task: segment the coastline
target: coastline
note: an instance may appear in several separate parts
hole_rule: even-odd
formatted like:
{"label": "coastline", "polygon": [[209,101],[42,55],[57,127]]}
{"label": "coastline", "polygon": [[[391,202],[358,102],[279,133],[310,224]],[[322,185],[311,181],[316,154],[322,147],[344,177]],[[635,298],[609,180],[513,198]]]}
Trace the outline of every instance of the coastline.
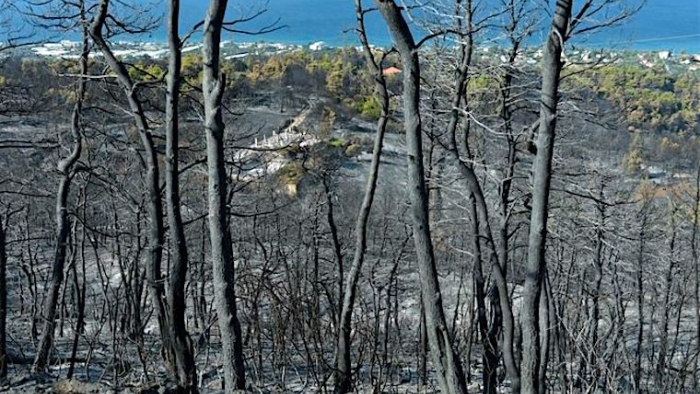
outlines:
{"label": "coastline", "polygon": [[[661,37],[650,39],[620,38],[608,41],[599,39],[594,35],[591,40],[585,38],[571,40],[567,45],[568,47],[593,51],[640,52],[650,52],[669,51],[673,53],[700,54],[700,33],[677,36]],[[361,44],[355,36],[345,36],[341,39],[334,37],[298,37],[260,36],[259,40],[239,40],[229,37],[222,37],[222,45],[243,47],[262,46],[270,46],[290,48],[315,50],[312,46],[320,44],[324,49],[358,48]],[[120,47],[142,47],[167,48],[167,38],[158,36],[151,36],[143,38],[117,39],[112,40],[113,44]],[[47,39],[45,43],[32,46],[31,48],[48,47],[60,47],[71,48],[81,42],[70,34],[60,39]],[[541,48],[541,40],[532,38],[520,46],[525,50],[529,51]],[[370,40],[371,46],[379,48],[390,48],[393,43],[387,38],[376,40]],[[200,45],[200,41],[194,36],[185,44],[184,48],[190,48]],[[488,45],[477,45],[478,48],[488,47],[497,48],[502,46],[493,41],[484,40]],[[0,40],[0,47],[4,44]]]}
{"label": "coastline", "polygon": [[[641,34],[633,29],[622,26],[613,27],[599,32],[574,37],[567,43],[567,47],[596,51],[612,51],[649,52],[670,51],[671,53],[700,54],[700,17],[698,17],[698,30],[691,33],[678,34],[668,31],[653,37],[649,37],[650,32]],[[358,47],[360,43],[352,26],[344,29],[338,26],[334,28],[317,31],[302,30],[285,27],[267,34],[255,36],[225,32],[222,36],[223,41],[237,45],[281,45],[291,47],[307,48],[313,44],[321,42],[324,48],[337,48]],[[118,46],[167,47],[167,37],[164,30],[159,29],[139,36],[114,36],[112,42]],[[54,34],[44,33],[31,36],[37,41],[46,40],[48,46],[82,41],[78,34]],[[368,33],[369,42],[376,47],[390,48],[392,44],[387,32],[374,26]],[[527,50],[541,47],[546,35],[542,30],[534,33],[523,42],[522,47]],[[490,39],[487,34],[482,33],[477,37],[482,46],[498,47],[498,41]],[[188,47],[199,44],[199,34],[193,34],[184,47]],[[416,35],[418,41],[425,34],[418,30]],[[4,41],[0,37],[0,48]]]}
{"label": "coastline", "polygon": [[[266,3],[239,8],[232,7],[230,18],[240,17],[256,10],[261,9],[259,17],[242,24],[240,29],[253,32],[273,26],[274,30],[263,35],[223,32],[222,39],[237,43],[277,44],[306,47],[314,43],[323,42],[325,47],[339,48],[359,46],[359,41],[355,33],[356,25],[354,5],[346,0],[330,0],[319,2],[308,0],[285,0]],[[678,0],[671,8],[665,0],[632,0],[619,6],[610,6],[613,15],[644,1],[645,5],[622,20],[608,27],[575,35],[570,42],[575,47],[590,50],[651,52],[666,51],[677,53],[700,54],[700,3],[696,0]],[[79,33],[43,30],[29,27],[24,20],[17,19],[16,32],[37,40],[52,40],[56,42],[63,40],[80,41]],[[183,36],[199,23],[206,10],[206,3],[198,0],[183,0],[180,24]],[[535,21],[531,34],[523,43],[525,48],[539,47],[544,43],[549,25],[548,9],[533,8]],[[377,12],[367,14],[366,29],[370,43],[378,47],[390,47],[391,43],[387,29]],[[111,40],[116,44],[124,42],[162,46],[167,42],[166,27],[161,23],[154,29],[138,36],[116,36]],[[495,18],[491,26],[480,30],[475,41],[491,46],[502,34],[499,25],[508,21]],[[167,8],[163,3],[149,9],[155,19],[166,17]],[[417,40],[426,35],[426,30],[418,27],[418,23],[411,23]],[[197,44],[200,34],[193,34],[187,45]],[[480,9],[480,17],[485,17],[489,8]],[[0,43],[8,38],[0,36]],[[597,22],[593,19],[586,24]]]}
{"label": "coastline", "polygon": [[[669,71],[700,71],[700,47],[695,51],[680,50],[676,51],[665,45],[654,48],[646,47],[642,48],[619,45],[600,46],[584,42],[578,45],[574,42],[564,54],[566,61],[576,64],[631,64],[636,63],[647,68],[662,67]],[[267,56],[298,51],[318,52],[346,48],[358,48],[359,43],[336,45],[332,42],[321,41],[307,42],[300,40],[292,41],[268,41],[264,40],[244,41],[224,40],[222,44],[222,58],[227,60],[244,58],[250,56]],[[114,40],[114,51],[117,56],[136,59],[164,59],[169,52],[167,44],[158,40],[140,41]],[[58,42],[50,42],[22,49],[11,55],[27,58],[54,58],[73,59],[79,56],[79,42],[70,40],[62,40]],[[526,67],[537,65],[542,51],[540,45],[524,46],[519,52],[515,62]],[[477,46],[476,52],[489,61],[504,62],[503,57],[504,50],[496,44],[486,46]],[[192,41],[183,47],[183,54],[197,53],[202,45],[197,41]],[[101,56],[96,52],[95,57]]]}

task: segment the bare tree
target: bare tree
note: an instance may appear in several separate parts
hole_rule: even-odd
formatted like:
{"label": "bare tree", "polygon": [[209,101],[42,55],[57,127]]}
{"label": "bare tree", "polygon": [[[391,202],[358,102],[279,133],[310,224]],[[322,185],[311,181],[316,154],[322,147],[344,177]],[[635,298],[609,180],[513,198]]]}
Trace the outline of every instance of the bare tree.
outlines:
{"label": "bare tree", "polygon": [[[95,379],[94,365],[105,365],[105,377],[118,385],[139,374],[148,382],[157,376],[159,356],[179,392],[193,392],[217,376],[216,365],[197,374],[195,360],[223,359],[227,392],[258,385],[261,390],[288,390],[295,379],[328,392],[389,391],[434,380],[445,393],[466,393],[465,380],[479,392],[493,394],[509,384],[513,392],[625,392],[639,390],[691,391],[698,381],[697,322],[700,318],[698,238],[699,184],[683,178],[638,183],[619,169],[614,150],[600,142],[619,137],[613,127],[591,129],[582,112],[600,118],[600,106],[618,108],[579,85],[613,70],[596,67],[589,76],[569,40],[575,32],[585,33],[607,13],[600,10],[623,0],[567,0],[574,8],[563,31],[558,8],[542,69],[536,65],[542,51],[525,46],[528,28],[540,28],[542,6],[525,0],[499,0],[487,9],[472,0],[437,0],[413,13],[409,1],[355,2],[363,52],[275,54],[268,66],[255,57],[231,65],[224,60],[223,30],[240,31],[224,19],[227,1],[211,3],[205,29],[204,66],[198,56],[180,59],[187,38],[177,34],[179,0],[170,0],[169,59],[150,61],[119,56],[112,34],[120,29],[122,1],[91,0],[88,15],[63,19],[87,27],[109,2],[101,37],[93,42],[107,56],[90,58],[91,68],[79,70],[73,59],[6,59],[1,79],[26,94],[44,83],[52,100],[75,99],[75,88],[47,78],[58,74],[89,78],[81,121],[83,151],[73,166],[71,189],[65,202],[69,231],[62,272],[67,275],[58,293],[48,365],[65,358],[52,356],[72,340],[67,377]],[[56,208],[46,165],[73,153],[71,129],[50,118],[67,142],[57,150],[38,150],[42,142],[9,134],[17,119],[30,128],[14,111],[0,123],[0,186],[0,213],[16,205],[11,196],[27,199],[22,222],[0,216],[0,298],[0,319],[8,318],[8,335],[17,329],[16,316],[26,317],[27,335],[18,335],[17,348],[39,338],[35,325],[51,288],[51,264]],[[261,153],[255,161],[285,165],[277,174],[271,164],[256,170],[260,178],[243,178],[251,163],[227,154],[250,119],[277,119],[262,107],[227,116],[228,97],[247,98],[235,85],[251,83],[259,79],[255,96],[265,101],[265,72],[284,75],[276,80],[307,86],[296,77],[312,75],[322,82],[330,72],[342,76],[342,89],[356,79],[370,82],[348,93],[339,88],[335,102],[318,91],[299,126],[314,143],[273,148],[250,146]],[[362,33],[365,16],[381,11],[397,45],[385,53],[371,47]],[[390,145],[404,136],[384,133],[403,120],[408,144],[409,189],[399,178]],[[362,186],[347,177],[357,169],[338,165],[371,144],[374,138],[372,162]],[[358,131],[350,104],[381,112],[372,137]],[[2,324],[0,320],[0,379],[7,362],[33,364],[34,357],[3,356]],[[389,96],[403,77],[404,109],[392,113]],[[187,114],[199,112],[200,91],[204,92],[205,123],[188,127]],[[299,170],[299,192],[289,196],[278,189]],[[438,21],[418,44],[411,33],[432,17]],[[382,66],[400,63],[404,74],[394,79],[383,74]],[[204,164],[204,133],[208,140],[209,173],[188,170]],[[494,32],[510,47],[483,48]],[[343,128],[317,127],[314,121],[325,116]],[[421,134],[430,137],[430,156],[422,157]],[[220,334],[224,352],[207,342],[212,332]],[[199,333],[196,357],[187,330]],[[36,167],[36,179],[23,174],[27,162]],[[340,264],[349,248],[354,252],[352,263]],[[137,356],[141,367],[122,375]],[[286,90],[291,99],[302,101],[294,87]],[[199,71],[206,72],[204,89],[199,90]],[[342,134],[342,146],[325,138]],[[153,251],[168,257],[162,268]],[[460,363],[474,363],[467,377]],[[191,312],[196,320],[192,327],[184,325]],[[421,286],[404,282],[416,274]],[[62,118],[70,116],[71,107],[59,110]],[[162,200],[160,217],[151,209]],[[425,202],[436,189],[435,205]],[[378,171],[388,188],[378,187]],[[406,190],[412,204],[401,204]],[[416,365],[420,375],[405,376]],[[407,240],[417,252],[411,260]],[[185,288],[194,302],[184,303]],[[158,322],[156,337],[147,331]],[[17,96],[3,87],[3,97]]]}
{"label": "bare tree", "polygon": [[0,382],[5,380],[7,377],[7,369],[8,365],[7,354],[7,349],[6,345],[7,341],[6,323],[7,315],[7,262],[6,239],[6,231],[5,229],[6,217],[0,216]]}
{"label": "bare tree", "polygon": [[467,393],[466,381],[461,362],[453,346],[453,340],[445,317],[436,268],[428,214],[428,203],[423,161],[422,126],[420,111],[420,65],[417,45],[399,6],[392,0],[374,0],[389,30],[392,38],[401,58],[403,66],[403,120],[406,133],[407,151],[408,184],[415,249],[421,280],[421,301],[425,311],[427,331],[430,351],[441,389],[445,393]]}
{"label": "bare tree", "polygon": [[[7,301],[8,297],[7,280],[7,267],[8,263],[7,254],[7,227],[9,218],[11,213],[8,206],[7,211],[0,216],[0,382],[5,382],[7,378],[7,373],[9,361],[7,351],[7,318],[8,314]],[[17,16],[17,11],[13,6],[12,2],[5,0],[0,2],[0,7],[3,11],[0,15],[0,32],[3,36],[5,41],[0,48],[0,53],[6,54],[17,48],[31,44],[31,34],[16,28],[13,24],[13,18]],[[4,183],[7,180],[3,179],[0,183]]]}
{"label": "bare tree", "polygon": [[207,143],[209,222],[211,249],[211,256],[214,274],[215,302],[222,344],[222,358],[224,366],[224,377],[228,392],[245,389],[245,370],[241,329],[237,314],[233,252],[230,234],[227,203],[228,179],[225,166],[224,149],[225,127],[222,114],[222,99],[226,84],[224,75],[220,69],[220,44],[228,0],[211,0],[207,12],[203,27],[202,52],[203,75],[204,121]]}
{"label": "bare tree", "polygon": [[[68,198],[72,181],[76,173],[83,146],[83,110],[86,90],[88,67],[89,49],[87,28],[83,26],[82,52],[79,59],[80,67],[80,75],[77,86],[76,99],[71,118],[71,132],[74,142],[69,155],[58,162],[58,170],[61,177],[56,197],[55,217],[56,221],[56,246],[52,268],[52,274],[45,301],[44,312],[44,324],[36,356],[33,365],[34,371],[44,371],[47,366],[50,351],[53,345],[56,315],[61,287],[64,279],[64,270],[71,227],[69,219],[68,206]],[[81,19],[85,19],[86,8],[84,2],[80,1],[78,5]]]}
{"label": "bare tree", "polygon": [[356,0],[355,4],[358,27],[358,33],[364,52],[367,66],[374,79],[375,87],[380,107],[380,115],[376,127],[376,134],[374,142],[371,163],[362,203],[355,225],[355,248],[352,265],[346,281],[339,321],[339,331],[336,351],[335,392],[341,394],[349,393],[352,387],[351,364],[351,341],[352,317],[358,284],[367,246],[367,228],[377,184],[383,141],[389,118],[389,94],[382,68],[382,60],[377,61],[367,39],[364,22],[366,11],[363,6],[361,0]]}
{"label": "bare tree", "polygon": [[[171,358],[176,356],[173,349],[181,349],[180,360],[175,361],[177,366],[169,369],[178,372],[176,379],[180,383],[180,372],[183,372],[186,387],[192,387],[189,382],[193,381],[192,372],[185,367],[186,350],[182,350],[186,345],[186,338],[182,337],[183,323],[177,328],[177,322],[170,317],[165,295],[161,269],[163,253],[164,233],[163,206],[161,197],[159,161],[154,141],[154,136],[144,109],[140,94],[143,86],[132,79],[124,62],[118,59],[104,35],[108,22],[114,19],[110,12],[110,0],[101,0],[88,28],[90,36],[103,55],[108,66],[113,73],[128,102],[130,113],[134,120],[145,154],[146,175],[148,203],[148,233],[149,251],[146,271],[151,301],[155,309],[163,345],[166,362],[172,361]],[[181,342],[173,342],[179,333]]]}
{"label": "bare tree", "polygon": [[561,57],[568,31],[571,17],[573,0],[558,0],[555,9],[552,26],[545,45],[542,63],[542,81],[539,128],[537,139],[537,152],[533,167],[532,205],[528,249],[528,256],[521,318],[523,341],[522,378],[522,389],[525,394],[545,393],[545,374],[540,374],[540,368],[546,369],[546,365],[541,365],[540,338],[540,330],[549,328],[539,326],[539,310],[546,267],[545,252],[550,189],[552,174],[552,163],[556,125],[560,76],[563,64]]}
{"label": "bare tree", "polygon": [[166,167],[165,172],[167,217],[171,244],[169,286],[167,287],[168,309],[168,338],[163,338],[166,365],[171,369],[171,376],[175,377],[179,385],[187,392],[196,392],[197,382],[196,369],[191,341],[185,325],[186,300],[185,287],[189,262],[188,251],[181,211],[179,179],[179,106],[180,100],[182,43],[179,36],[180,0],[171,0],[168,21],[168,40],[169,48],[166,96]]}
{"label": "bare tree", "polygon": [[[698,238],[698,228],[700,221],[700,167],[696,168],[695,190],[695,194],[693,199],[691,245],[691,256],[693,265],[694,283],[693,291],[694,311],[697,337],[700,338],[700,250],[700,246]],[[700,386],[700,369],[698,369],[700,362],[700,341],[696,341],[696,355],[694,363],[693,376],[693,388],[697,391]]]}

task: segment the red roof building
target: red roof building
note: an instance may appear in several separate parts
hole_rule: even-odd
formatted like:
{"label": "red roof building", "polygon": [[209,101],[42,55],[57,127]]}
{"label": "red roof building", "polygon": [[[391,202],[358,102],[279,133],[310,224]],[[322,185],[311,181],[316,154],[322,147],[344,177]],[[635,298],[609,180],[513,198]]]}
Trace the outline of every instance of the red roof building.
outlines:
{"label": "red roof building", "polygon": [[402,73],[402,70],[398,68],[391,66],[393,67],[389,67],[383,70],[382,73],[385,76],[393,76]]}

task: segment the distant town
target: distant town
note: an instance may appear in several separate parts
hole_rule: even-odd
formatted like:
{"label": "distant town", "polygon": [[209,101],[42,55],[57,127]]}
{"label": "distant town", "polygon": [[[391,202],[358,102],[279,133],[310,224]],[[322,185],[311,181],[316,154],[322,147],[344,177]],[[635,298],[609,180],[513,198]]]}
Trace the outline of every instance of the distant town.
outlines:
{"label": "distant town", "polygon": [[[700,54],[666,51],[649,51],[623,50],[615,51],[586,48],[573,48],[563,54],[565,62],[576,65],[637,64],[649,68],[664,68],[670,72],[700,71]],[[303,50],[319,51],[335,49],[322,41],[315,42],[304,45],[264,42],[241,42],[225,41],[221,43],[222,56],[227,60],[252,56],[265,56]],[[18,49],[12,52],[12,56],[33,57],[78,58],[79,42],[64,40],[59,42],[47,43]],[[144,58],[159,59],[167,56],[168,50],[166,43],[118,41],[114,46],[116,55],[125,58]],[[515,61],[520,65],[537,65],[543,50],[538,47],[529,47],[520,51]],[[507,59],[498,47],[479,47],[476,52],[482,60],[506,63]],[[190,43],[183,48],[183,54],[197,52],[202,48],[200,43]],[[99,52],[92,55],[99,58]],[[3,56],[10,56],[8,52]]]}

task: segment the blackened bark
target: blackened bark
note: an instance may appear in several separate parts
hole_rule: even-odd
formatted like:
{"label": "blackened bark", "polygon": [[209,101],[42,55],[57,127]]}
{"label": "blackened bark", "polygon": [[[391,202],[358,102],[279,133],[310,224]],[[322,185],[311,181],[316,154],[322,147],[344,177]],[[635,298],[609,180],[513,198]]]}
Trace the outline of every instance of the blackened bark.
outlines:
{"label": "blackened bark", "polygon": [[[461,116],[461,107],[469,111],[469,102],[466,94],[474,47],[473,0],[467,0],[464,6],[464,16],[457,15],[457,31],[461,32],[460,60],[456,76],[455,89],[447,132],[450,139],[450,152],[457,161],[459,169],[465,176],[470,193],[468,202],[470,210],[472,248],[474,256],[474,280],[477,309],[477,318],[482,346],[482,381],[484,393],[495,393],[498,385],[498,376],[497,371],[500,353],[498,340],[503,324],[503,308],[499,291],[495,289],[491,290],[492,317],[489,322],[486,311],[486,285],[483,269],[483,257],[480,240],[484,234],[491,252],[490,261],[501,274],[503,288],[507,289],[505,280],[506,260],[507,255],[500,253],[508,244],[501,243],[499,250],[500,262],[498,260],[489,223],[489,217],[482,191],[479,185],[471,162],[460,159],[457,138],[457,132]],[[504,332],[504,358],[516,387],[517,387],[517,368],[511,368],[508,361],[512,359],[512,338],[513,326],[511,323]],[[464,150],[469,156],[468,138],[471,123],[468,118],[465,122]],[[510,181],[504,183],[502,195],[507,199],[509,188],[505,187]],[[503,220],[502,234],[507,231],[507,220]],[[505,293],[503,300],[508,305],[508,295]],[[507,96],[502,101],[506,102]]]}
{"label": "blackened bark", "polygon": [[428,386],[428,342],[424,309],[421,305],[420,310],[419,341],[418,346],[418,377],[420,386]]}
{"label": "blackened bark", "polygon": [[640,225],[639,229],[637,257],[635,275],[636,292],[637,310],[639,322],[637,327],[634,366],[632,371],[634,387],[638,392],[641,392],[643,343],[644,333],[645,310],[644,275],[643,264],[645,259],[646,249],[646,240],[647,236],[646,232],[649,216],[647,203],[645,202],[640,211],[637,218]]}
{"label": "blackened bark", "polygon": [[7,368],[8,364],[7,360],[6,335],[7,301],[7,289],[6,285],[7,263],[6,240],[6,234],[2,216],[0,216],[0,382],[4,382],[7,377]]}
{"label": "blackened bark", "polygon": [[414,241],[421,282],[421,298],[426,316],[426,326],[431,356],[441,390],[445,394],[467,393],[466,382],[461,362],[453,347],[453,340],[447,327],[437,275],[428,215],[428,203],[423,161],[422,142],[422,125],[419,107],[420,103],[420,66],[417,46],[401,10],[393,0],[375,0],[375,3],[388,27],[392,38],[401,58],[404,69],[403,79],[404,126],[406,134],[409,200],[410,198]]}
{"label": "blackened bark", "polygon": [[522,334],[522,391],[526,394],[536,394],[544,383],[545,373],[540,373],[539,369],[547,366],[541,364],[539,314],[539,306],[546,263],[545,252],[553,151],[556,128],[557,110],[560,75],[563,64],[561,56],[571,16],[573,0],[558,0],[553,18],[553,24],[544,48],[542,67],[542,83],[539,127],[537,141],[537,152],[533,166],[532,206],[528,244],[528,256],[523,298],[523,308],[521,316]]}
{"label": "blackened bark", "polygon": [[[693,202],[694,203],[693,214],[693,221],[691,237],[691,252],[694,276],[694,284],[693,293],[696,330],[696,338],[700,338],[700,255],[698,250],[700,246],[698,243],[698,221],[700,217],[700,166],[696,171],[696,180],[695,184],[696,190]],[[700,357],[695,357],[693,373],[693,389],[697,392],[700,387]],[[700,355],[700,341],[696,341],[696,354]]]}
{"label": "blackened bark", "polygon": [[[324,193],[326,200],[326,207],[327,205],[326,216],[327,222],[330,230],[333,249],[338,269],[337,286],[337,309],[334,305],[334,310],[342,310],[343,290],[344,260],[342,250],[342,245],[340,240],[338,228],[335,219],[333,196],[330,176],[327,174],[323,174],[322,179],[322,183],[324,187]],[[333,312],[334,325],[338,323],[338,321],[334,319],[340,318]],[[314,280],[315,286],[317,286],[318,281]],[[318,274],[318,270],[314,270],[315,274]],[[321,308],[314,308],[317,312]],[[317,305],[319,300],[317,296],[316,301]],[[319,316],[318,312],[315,316]]]}
{"label": "blackened bark", "polygon": [[675,219],[678,215],[677,208],[673,206],[671,214],[671,219],[668,257],[670,261],[667,268],[664,283],[664,292],[659,333],[659,351],[658,349],[659,358],[656,364],[655,383],[661,390],[668,391],[669,373],[668,369],[672,368],[672,363],[669,356],[675,353],[671,350],[669,353],[669,342],[669,324],[671,305],[671,298],[673,290],[673,283],[676,253],[676,247],[677,229]]}
{"label": "blackened bark", "polygon": [[351,344],[352,316],[358,283],[367,245],[367,227],[374,198],[378,177],[381,154],[389,113],[389,96],[385,80],[380,65],[376,63],[373,53],[368,43],[364,28],[364,14],[360,0],[356,0],[356,8],[359,34],[364,50],[367,65],[374,78],[376,92],[381,110],[379,119],[377,124],[371,163],[362,204],[355,225],[355,247],[353,260],[345,286],[339,322],[339,329],[336,352],[335,387],[335,393],[342,394],[350,392],[352,388],[351,357]]}
{"label": "blackened bark", "polygon": [[224,145],[225,127],[222,116],[222,98],[225,87],[225,77],[220,71],[220,52],[221,34],[228,0],[210,0],[203,28],[203,89],[205,116],[204,120],[207,140],[207,157],[209,181],[208,189],[210,238],[216,308],[222,344],[222,360],[224,368],[224,378],[227,392],[245,388],[245,370],[243,356],[241,327],[238,319],[234,284],[235,280],[235,273],[228,217],[227,200],[227,177],[224,158]]}
{"label": "blackened bark", "polygon": [[598,224],[595,230],[595,237],[594,272],[592,302],[592,317],[589,348],[591,349],[590,354],[586,361],[591,377],[589,384],[593,385],[597,384],[600,372],[596,358],[599,353],[599,340],[598,333],[601,314],[601,293],[603,274],[603,262],[604,229],[606,226],[606,206],[604,202],[604,195],[605,183],[601,181],[596,208],[597,220]]}
{"label": "blackened bark", "polygon": [[[473,158],[468,145],[468,137],[470,126],[469,119],[465,123],[465,136],[463,144],[463,150],[467,157],[463,159],[461,155],[456,135],[460,119],[460,108],[469,106],[466,100],[466,83],[468,79],[473,49],[472,2],[467,0],[465,19],[467,24],[463,42],[460,64],[457,75],[450,119],[447,129],[447,134],[451,140],[448,151],[456,161],[458,169],[463,176],[476,210],[475,220],[479,225],[479,231],[475,236],[484,238],[488,253],[488,258],[493,274],[493,280],[496,286],[490,293],[489,297],[493,312],[488,332],[489,342],[497,345],[497,338],[502,332],[503,342],[501,349],[506,371],[515,392],[519,391],[520,383],[520,374],[514,351],[515,325],[507,284],[506,272],[507,243],[502,242],[497,249],[490,223],[490,215],[483,192],[472,163]],[[495,354],[486,355],[489,361],[497,363],[499,358],[495,355],[500,351],[496,345],[486,350]],[[508,231],[506,220],[501,228],[501,235]],[[502,198],[508,199],[508,189],[503,187]],[[515,157],[509,154],[509,162],[512,166]],[[488,367],[492,370],[496,368],[492,366]]]}
{"label": "blackened bark", "polygon": [[[74,289],[77,306],[77,313],[76,320],[73,332],[73,342],[71,350],[70,361],[69,367],[66,375],[67,379],[72,379],[74,375],[80,338],[84,334],[85,322],[86,289],[87,285],[86,278],[86,268],[85,249],[87,240],[86,230],[85,226],[81,226],[80,244],[77,253],[79,253],[81,266],[81,274],[79,278],[78,272],[77,263],[71,264],[72,285]],[[83,217],[87,217],[86,212],[87,211],[85,202],[86,192],[86,187],[83,187],[81,191],[78,206],[82,206],[82,211]],[[87,40],[83,40],[83,49],[88,48]]]}
{"label": "blackened bark", "polygon": [[156,312],[161,338],[168,338],[168,324],[161,270],[164,235],[163,213],[160,186],[160,170],[152,132],[139,97],[138,87],[132,80],[124,63],[118,60],[111,48],[103,36],[103,31],[109,15],[110,0],[101,0],[94,18],[90,26],[89,33],[94,43],[100,50],[108,66],[114,74],[126,97],[144,149],[146,170],[146,181],[148,193],[148,214],[149,218],[148,231],[149,255],[146,267],[146,273],[150,298]]}
{"label": "blackened bark", "polygon": [[486,282],[483,270],[483,260],[479,236],[479,221],[475,199],[471,194],[469,200],[470,225],[474,265],[473,269],[474,274],[475,300],[477,308],[477,319],[482,349],[482,382],[484,394],[497,394],[498,378],[497,369],[499,360],[498,353],[498,337],[500,321],[490,327],[486,306]]}
{"label": "blackened bark", "polygon": [[538,372],[538,394],[544,394],[547,392],[546,381],[546,367],[548,363],[550,354],[550,309],[549,286],[545,272],[545,277],[543,281],[543,287],[541,292],[539,310],[539,322],[541,328],[540,337],[540,363],[542,366]]}
{"label": "blackened bark", "polygon": [[[42,332],[33,366],[33,370],[38,372],[46,370],[49,359],[49,354],[53,343],[55,327],[55,322],[60,290],[64,280],[64,271],[71,228],[68,216],[68,199],[76,165],[82,152],[82,117],[87,79],[89,49],[87,45],[87,31],[83,29],[83,43],[81,56],[79,60],[81,75],[78,80],[76,102],[73,108],[71,120],[71,130],[74,140],[74,146],[69,156],[60,160],[57,167],[61,177],[56,196],[56,230],[57,238],[51,277],[46,296],[44,310],[44,323]],[[85,13],[84,5],[81,1],[80,6],[81,16]]]}
{"label": "blackened bark", "polygon": [[185,287],[189,260],[188,251],[180,208],[179,167],[179,102],[181,78],[181,41],[179,35],[180,0],[170,0],[170,8],[168,30],[169,53],[166,98],[166,170],[165,174],[167,218],[169,227],[171,244],[169,285],[167,289],[168,308],[166,316],[169,322],[167,337],[162,338],[165,360],[171,376],[185,392],[197,392],[197,379],[192,344],[185,323],[186,300]]}

